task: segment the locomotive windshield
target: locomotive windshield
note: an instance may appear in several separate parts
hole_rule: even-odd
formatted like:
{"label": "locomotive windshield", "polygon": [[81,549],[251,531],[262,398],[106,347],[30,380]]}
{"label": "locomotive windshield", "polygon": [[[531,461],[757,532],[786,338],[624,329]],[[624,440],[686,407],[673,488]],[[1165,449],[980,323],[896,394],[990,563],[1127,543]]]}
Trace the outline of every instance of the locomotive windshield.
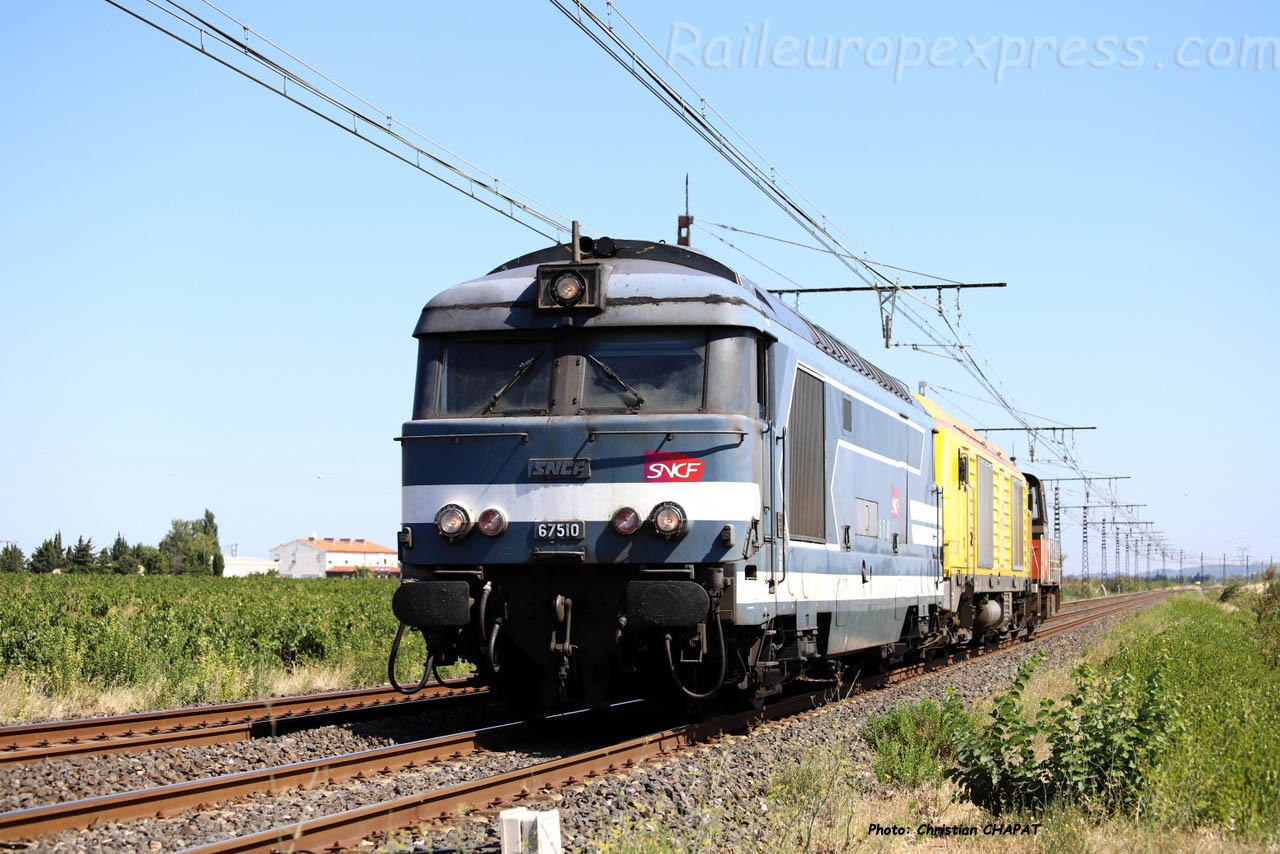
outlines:
{"label": "locomotive windshield", "polygon": [[677,330],[657,332],[598,333],[590,338],[586,350],[587,372],[582,409],[587,412],[597,412],[635,409],[660,412],[689,412],[699,410],[703,404],[707,336],[705,332]]}
{"label": "locomotive windshield", "polygon": [[[498,331],[424,338],[420,366],[420,385],[416,417],[481,417],[633,413],[756,412],[756,338],[734,328],[677,327],[664,329],[607,327],[584,330]],[[552,391],[562,386],[571,390],[560,396]]]}
{"label": "locomotive windshield", "polygon": [[520,415],[546,414],[549,408],[553,357],[550,340],[489,338],[482,340],[453,339],[444,348],[444,368],[440,404],[441,414],[462,416],[491,414]]}

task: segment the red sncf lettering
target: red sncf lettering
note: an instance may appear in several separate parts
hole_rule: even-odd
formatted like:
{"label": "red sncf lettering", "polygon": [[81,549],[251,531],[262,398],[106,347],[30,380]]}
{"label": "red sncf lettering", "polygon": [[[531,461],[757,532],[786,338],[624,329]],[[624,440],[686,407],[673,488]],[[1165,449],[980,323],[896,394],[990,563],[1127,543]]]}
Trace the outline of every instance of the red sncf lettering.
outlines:
{"label": "red sncf lettering", "polygon": [[645,455],[645,482],[695,482],[701,480],[705,462],[685,455],[671,452],[659,452],[647,451]]}

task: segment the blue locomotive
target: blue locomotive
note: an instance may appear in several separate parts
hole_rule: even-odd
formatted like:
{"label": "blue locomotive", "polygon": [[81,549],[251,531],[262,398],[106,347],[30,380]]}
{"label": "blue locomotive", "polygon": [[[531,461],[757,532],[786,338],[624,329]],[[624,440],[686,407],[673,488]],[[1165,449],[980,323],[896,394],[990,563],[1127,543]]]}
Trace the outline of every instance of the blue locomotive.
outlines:
{"label": "blue locomotive", "polygon": [[638,241],[585,238],[515,258],[478,279],[447,289],[427,303],[414,332],[420,347],[412,418],[402,427],[403,522],[398,539],[403,578],[392,602],[402,628],[422,630],[435,664],[464,658],[515,704],[540,708],[603,704],[615,698],[673,692],[693,700],[731,692],[758,701],[800,674],[831,675],[846,664],[901,660],[936,647],[1028,631],[1055,608],[1059,568],[1040,561],[1044,522],[1038,483],[1022,475],[999,449],[724,264],[687,247]]}

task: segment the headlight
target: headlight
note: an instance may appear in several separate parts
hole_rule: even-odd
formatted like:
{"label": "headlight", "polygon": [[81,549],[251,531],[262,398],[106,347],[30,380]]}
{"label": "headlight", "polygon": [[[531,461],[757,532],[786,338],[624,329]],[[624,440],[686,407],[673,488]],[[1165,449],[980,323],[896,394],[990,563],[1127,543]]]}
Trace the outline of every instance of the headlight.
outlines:
{"label": "headlight", "polygon": [[459,539],[467,534],[471,526],[471,520],[465,509],[456,504],[447,504],[438,511],[435,518],[435,524],[439,534],[449,539]]}
{"label": "headlight", "polygon": [[628,535],[633,533],[640,527],[641,519],[638,513],[632,508],[628,507],[624,507],[615,512],[612,518],[612,525],[617,532],[624,535]]}
{"label": "headlight", "polygon": [[651,517],[655,528],[660,535],[668,538],[672,538],[683,533],[687,518],[682,508],[674,502],[665,502],[656,506]]}
{"label": "headlight", "polygon": [[576,304],[583,298],[585,291],[585,282],[579,274],[570,271],[563,273],[553,280],[550,288],[552,297],[555,302],[564,306],[571,306]]}
{"label": "headlight", "polygon": [[482,533],[488,536],[495,536],[502,533],[506,529],[507,521],[502,512],[496,508],[489,508],[481,513],[477,523]]}

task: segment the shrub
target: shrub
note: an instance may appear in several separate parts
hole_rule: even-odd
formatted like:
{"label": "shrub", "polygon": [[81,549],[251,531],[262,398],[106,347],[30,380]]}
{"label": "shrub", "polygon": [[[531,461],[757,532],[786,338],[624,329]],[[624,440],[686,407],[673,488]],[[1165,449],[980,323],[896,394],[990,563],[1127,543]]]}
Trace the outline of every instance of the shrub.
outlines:
{"label": "shrub", "polygon": [[873,771],[883,783],[911,788],[926,784],[942,782],[944,768],[954,754],[943,724],[942,708],[933,700],[925,699],[898,707],[887,713],[870,716],[863,727],[863,736],[871,745],[875,754],[872,763]]}
{"label": "shrub", "polygon": [[1025,721],[1021,698],[1033,671],[1044,656],[1039,652],[1020,667],[1010,689],[994,696],[990,724],[984,727],[972,717],[958,696],[950,689],[942,707],[943,722],[954,748],[954,762],[946,775],[957,784],[961,795],[975,804],[998,815],[1043,801],[1048,793],[1046,779],[1035,759],[1036,724]]}
{"label": "shrub", "polygon": [[[943,707],[943,721],[955,747],[955,762],[948,773],[965,798],[997,815],[1020,810],[1039,812],[1057,800],[1076,802],[1102,813],[1133,812],[1146,786],[1147,774],[1168,749],[1180,728],[1177,697],[1167,688],[1168,657],[1161,658],[1142,680],[1125,671],[1104,680],[1085,665],[1075,671],[1076,689],[1058,701],[1044,699],[1034,718],[1029,720],[1021,697],[1033,672],[1044,656],[1039,652],[1020,667],[1010,689],[995,696],[988,726],[976,725],[955,693],[949,694]],[[1048,755],[1037,755],[1041,737]]]}
{"label": "shrub", "polygon": [[1109,812],[1132,813],[1146,787],[1148,772],[1162,757],[1182,728],[1178,699],[1167,686],[1168,656],[1162,654],[1154,667],[1141,679],[1127,671],[1103,680],[1087,665],[1077,669],[1077,690],[1058,705],[1045,702],[1037,716],[1037,727],[1045,734],[1051,752],[1043,764],[1051,795]]}

